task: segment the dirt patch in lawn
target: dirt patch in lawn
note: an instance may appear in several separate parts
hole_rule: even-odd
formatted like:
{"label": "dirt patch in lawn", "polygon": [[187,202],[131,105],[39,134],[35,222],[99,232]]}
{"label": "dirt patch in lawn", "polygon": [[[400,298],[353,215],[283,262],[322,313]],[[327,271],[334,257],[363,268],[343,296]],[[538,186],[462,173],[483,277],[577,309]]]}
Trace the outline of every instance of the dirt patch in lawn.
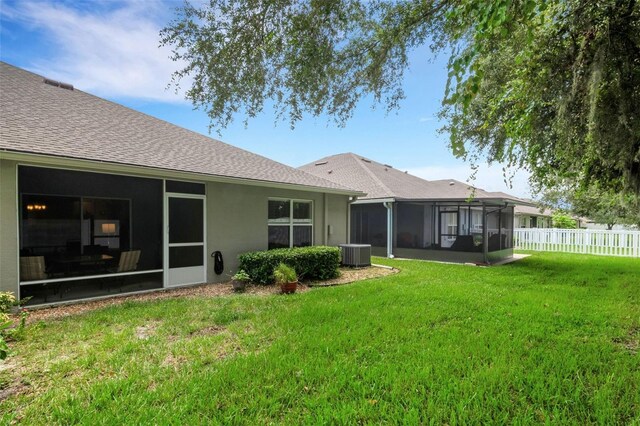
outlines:
{"label": "dirt patch in lawn", "polygon": [[0,402],[11,397],[22,393],[26,393],[29,387],[23,383],[19,381],[15,381],[7,387],[3,388],[0,388]]}
{"label": "dirt patch in lawn", "polygon": [[209,326],[204,328],[203,328],[190,333],[191,336],[203,336],[219,334],[225,330],[225,328],[220,326]]}
{"label": "dirt patch in lawn", "polygon": [[640,327],[632,327],[626,336],[621,338],[614,338],[612,341],[622,347],[633,355],[635,355],[640,349]]}
{"label": "dirt patch in lawn", "polygon": [[20,379],[24,370],[24,368],[16,357],[10,357],[5,360],[0,362],[0,373],[5,372],[10,374],[14,379],[3,384],[5,385],[0,385],[0,402],[12,396],[27,392],[29,388],[28,384],[24,382]]}
{"label": "dirt patch in lawn", "polygon": [[135,331],[135,337],[140,340],[148,340],[152,336],[156,334],[157,329],[159,325],[159,321],[155,321],[149,323],[142,326],[137,327]]}
{"label": "dirt patch in lawn", "polygon": [[[217,297],[246,294],[255,295],[268,295],[281,294],[280,287],[273,285],[248,285],[244,293],[235,293],[231,282],[207,284],[128,295],[118,295],[108,298],[84,302],[76,302],[65,305],[59,305],[51,307],[31,310],[28,322],[56,319],[80,314],[109,306],[116,305],[131,301],[150,301],[173,298],[184,297],[200,298],[205,297]],[[302,293],[310,291],[312,287],[318,287],[340,285],[367,279],[380,277],[396,273],[397,269],[378,266],[351,268],[344,267],[340,268],[341,275],[337,279],[315,282],[303,282],[299,284],[297,292]],[[148,330],[141,330],[141,334],[147,333]]]}

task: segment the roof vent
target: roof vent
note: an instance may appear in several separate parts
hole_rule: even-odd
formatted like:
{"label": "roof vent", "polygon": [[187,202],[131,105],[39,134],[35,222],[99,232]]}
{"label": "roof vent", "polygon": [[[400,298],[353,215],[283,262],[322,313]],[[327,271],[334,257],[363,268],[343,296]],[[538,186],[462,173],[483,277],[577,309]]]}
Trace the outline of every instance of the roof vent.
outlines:
{"label": "roof vent", "polygon": [[387,164],[382,164],[386,167],[389,168],[394,168],[392,166]]}
{"label": "roof vent", "polygon": [[362,161],[369,163],[371,163],[371,160],[369,160],[365,158],[361,158]]}
{"label": "roof vent", "polygon": [[64,89],[73,91],[74,89],[73,85],[50,79],[44,78],[44,83],[52,86],[62,88]]}
{"label": "roof vent", "polygon": [[333,173],[333,170],[329,170],[328,173],[329,174]]}
{"label": "roof vent", "polygon": [[451,181],[449,183],[450,187],[451,186],[455,185],[455,182]]}
{"label": "roof vent", "polygon": [[315,167],[316,166],[324,165],[328,163],[328,161],[323,161],[315,163]]}

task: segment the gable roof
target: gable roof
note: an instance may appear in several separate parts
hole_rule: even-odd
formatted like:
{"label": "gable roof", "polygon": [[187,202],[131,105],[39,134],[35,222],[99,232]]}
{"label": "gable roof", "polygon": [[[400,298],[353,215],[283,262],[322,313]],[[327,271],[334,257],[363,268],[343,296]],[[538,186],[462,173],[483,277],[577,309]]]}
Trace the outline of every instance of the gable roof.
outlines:
{"label": "gable roof", "polygon": [[0,61],[0,151],[27,153],[145,167],[254,181],[296,185],[332,192],[356,195],[354,191],[337,183],[318,177],[258,155],[73,88],[66,88],[46,83],[43,77]]}
{"label": "gable roof", "polygon": [[[381,199],[390,198],[400,200],[462,201],[468,199],[474,188],[468,184],[451,179],[429,181],[398,170],[389,165],[383,164],[353,153],[344,153],[323,158],[314,162],[301,166],[300,169],[312,174],[355,189],[368,194],[360,199]],[[479,200],[518,203],[523,202],[519,198],[502,193],[493,193],[475,187],[475,194],[474,199]]]}

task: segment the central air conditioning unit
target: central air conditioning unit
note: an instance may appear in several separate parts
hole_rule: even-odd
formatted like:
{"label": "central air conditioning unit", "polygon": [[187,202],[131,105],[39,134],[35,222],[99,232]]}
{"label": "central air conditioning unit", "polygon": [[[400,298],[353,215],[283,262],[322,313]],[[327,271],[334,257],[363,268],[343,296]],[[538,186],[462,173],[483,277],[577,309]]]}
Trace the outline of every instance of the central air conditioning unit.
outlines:
{"label": "central air conditioning unit", "polygon": [[371,266],[371,245],[365,244],[341,244],[340,247],[342,255],[342,264],[346,266],[360,267],[365,266]]}

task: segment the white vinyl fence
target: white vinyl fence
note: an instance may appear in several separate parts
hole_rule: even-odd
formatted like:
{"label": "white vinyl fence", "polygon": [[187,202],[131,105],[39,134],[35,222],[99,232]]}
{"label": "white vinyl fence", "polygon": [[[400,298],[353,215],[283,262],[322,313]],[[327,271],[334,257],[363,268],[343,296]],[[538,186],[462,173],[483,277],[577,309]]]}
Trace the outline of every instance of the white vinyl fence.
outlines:
{"label": "white vinyl fence", "polygon": [[534,229],[514,229],[514,246],[518,249],[540,251],[549,251],[616,256],[640,257],[640,231],[576,229],[558,229],[552,228]]}

